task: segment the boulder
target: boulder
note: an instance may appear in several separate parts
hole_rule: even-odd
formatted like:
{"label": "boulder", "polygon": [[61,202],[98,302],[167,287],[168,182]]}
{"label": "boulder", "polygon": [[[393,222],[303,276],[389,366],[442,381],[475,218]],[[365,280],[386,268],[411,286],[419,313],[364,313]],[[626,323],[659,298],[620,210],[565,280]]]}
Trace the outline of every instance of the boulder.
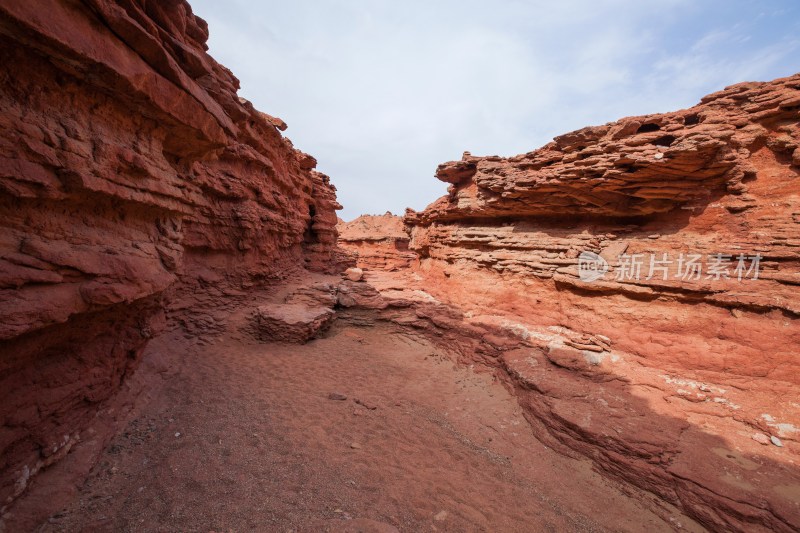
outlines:
{"label": "boulder", "polygon": [[345,271],[345,276],[348,280],[353,281],[361,281],[363,278],[363,270],[360,268],[355,267],[349,268]]}
{"label": "boulder", "polygon": [[334,311],[327,307],[311,307],[301,304],[272,304],[258,307],[252,314],[249,328],[252,335],[259,340],[269,342],[274,341],[301,344],[305,343],[330,324],[335,315]]}

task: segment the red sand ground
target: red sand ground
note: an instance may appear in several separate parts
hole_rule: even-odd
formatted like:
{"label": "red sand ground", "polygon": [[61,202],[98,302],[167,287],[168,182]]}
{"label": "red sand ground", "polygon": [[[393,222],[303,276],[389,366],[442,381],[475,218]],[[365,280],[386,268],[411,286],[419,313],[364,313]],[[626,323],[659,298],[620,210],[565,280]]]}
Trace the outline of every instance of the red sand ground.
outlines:
{"label": "red sand ground", "polygon": [[[137,379],[149,381],[150,399],[135,406],[125,428],[117,434],[88,479],[61,512],[52,516],[39,531],[367,531],[440,531],[660,531],[679,528],[698,529],[691,520],[676,512],[670,524],[649,510],[647,495],[625,493],[592,471],[589,460],[573,460],[557,453],[535,440],[514,398],[489,374],[458,366],[426,341],[381,324],[364,329],[338,320],[325,336],[302,346],[258,343],[241,334],[229,331],[203,345],[174,332],[151,343]],[[42,475],[30,496],[46,497],[48,478]],[[328,399],[332,391],[348,396],[344,401]]]}

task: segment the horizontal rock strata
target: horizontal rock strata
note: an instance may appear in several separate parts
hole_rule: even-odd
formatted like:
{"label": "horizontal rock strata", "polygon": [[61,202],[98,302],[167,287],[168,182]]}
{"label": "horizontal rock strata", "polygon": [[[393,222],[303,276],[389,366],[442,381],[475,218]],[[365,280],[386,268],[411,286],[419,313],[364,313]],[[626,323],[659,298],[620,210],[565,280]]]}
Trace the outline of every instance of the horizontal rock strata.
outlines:
{"label": "horizontal rock strata", "polygon": [[[800,526],[798,502],[800,446],[800,326],[797,294],[800,264],[800,75],[764,83],[743,83],[705,97],[698,106],[678,112],[630,118],[565,134],[538,150],[508,158],[464,155],[463,160],[440,165],[436,177],[451,184],[447,195],[420,212],[408,211],[405,218],[411,235],[410,247],[422,258],[409,278],[434,299],[456,309],[469,327],[492,323],[517,334],[521,344],[487,360],[485,349],[472,358],[499,366],[518,394],[539,437],[557,447],[591,457],[604,473],[646,489],[676,505],[713,530],[793,530]],[[439,319],[443,327],[455,327],[450,312]]]}
{"label": "horizontal rock strata", "polygon": [[328,177],[314,170],[315,159],[295,149],[280,131],[285,125],[237,96],[238,79],[207,54],[208,27],[184,1],[161,2],[92,0],[74,2],[49,0],[42,2],[3,2],[0,6],[0,162],[0,503],[0,511],[24,490],[32,474],[67,451],[102,400],[112,394],[136,364],[142,346],[164,325],[164,295],[188,290],[192,294],[276,280],[305,267],[326,270],[339,259],[334,249],[337,201]]}
{"label": "horizontal rock strata", "polygon": [[363,215],[348,223],[340,221],[337,227],[338,231],[338,242],[342,249],[354,253],[357,257],[356,261],[359,268],[389,271],[394,271],[409,267],[418,256],[408,248],[410,238],[404,229],[403,218],[387,213],[383,215]]}

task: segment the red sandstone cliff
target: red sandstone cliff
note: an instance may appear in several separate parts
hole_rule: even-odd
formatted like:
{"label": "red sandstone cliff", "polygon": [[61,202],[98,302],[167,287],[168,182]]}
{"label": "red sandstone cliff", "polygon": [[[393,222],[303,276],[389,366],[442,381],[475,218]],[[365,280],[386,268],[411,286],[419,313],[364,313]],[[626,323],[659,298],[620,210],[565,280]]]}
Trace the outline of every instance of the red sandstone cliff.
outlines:
{"label": "red sandstone cliff", "polygon": [[[509,158],[464,156],[462,160],[440,165],[436,177],[451,184],[449,194],[418,213],[409,210],[406,217],[412,236],[410,247],[420,254],[419,283],[432,297],[457,309],[437,331],[503,330],[519,339],[517,347],[486,339],[482,357],[473,345],[462,356],[502,367],[539,437],[568,453],[584,453],[607,474],[651,491],[714,530],[796,530],[800,525],[800,377],[800,301],[800,74],[768,83],[742,83],[706,97],[694,108],[672,113],[631,118],[562,135],[539,150]],[[578,267],[581,252],[594,252],[608,263],[607,275],[591,282],[580,278]],[[700,255],[701,276],[689,275],[681,256]],[[759,256],[759,273],[735,270],[742,254],[748,271]],[[641,260],[641,277],[631,275],[631,257]],[[673,261],[661,264],[650,276],[649,257]],[[725,254],[724,269],[713,267],[715,254]]]}
{"label": "red sandstone cliff", "polygon": [[[798,312],[800,195],[800,75],[764,84],[741,84],[709,96],[691,110],[628,119],[567,134],[537,151],[509,158],[471,156],[440,166],[436,176],[452,185],[449,194],[420,213],[407,213],[405,229],[396,216],[363,217],[341,226],[343,247],[356,252],[368,280],[313,284],[262,307],[253,317],[261,330],[305,339],[336,314],[363,328],[383,318],[408,335],[428,335],[466,362],[492,368],[516,394],[538,439],[565,454],[588,457],[607,476],[648,491],[665,518],[677,508],[711,530],[796,531],[800,526],[800,379]],[[0,443],[0,511],[25,489],[32,474],[68,453],[102,402],[114,393],[135,368],[144,345],[168,322],[184,321],[183,313],[303,269],[335,270],[344,256],[336,248],[335,190],[310,156],[297,151],[280,133],[286,125],[236,97],[237,79],[206,54],[207,27],[183,1],[0,1],[0,110]],[[582,279],[577,265],[582,252],[592,252],[608,263],[608,273],[596,280]],[[678,275],[680,254],[701,256],[702,276]],[[735,276],[735,256],[760,257],[758,275]],[[707,277],[714,253],[730,255],[729,276]],[[649,257],[672,260],[653,276],[646,275]],[[642,276],[630,276],[624,259],[642,257]],[[205,316],[186,330],[210,327]]]}
{"label": "red sandstone cliff", "polygon": [[19,2],[0,1],[0,167],[0,504],[1,509],[25,489],[30,476],[68,451],[100,402],[109,397],[135,366],[142,347],[164,324],[164,293],[192,286],[192,292],[243,286],[282,277],[305,266],[325,270],[331,263],[336,235],[336,193],[327,176],[314,171],[315,159],[293,148],[280,132],[286,125],[237,97],[238,80],[206,53],[207,26],[184,1],[161,2],[92,0]]}
{"label": "red sandstone cliff", "polygon": [[[584,319],[608,333],[618,332],[620,321],[631,322],[629,332],[646,329],[648,337],[656,336],[672,317],[656,314],[652,321],[604,315],[609,299],[621,297],[649,309],[684,303],[688,311],[704,303],[715,318],[684,331],[681,342],[647,355],[652,361],[668,365],[678,359],[689,360],[703,369],[797,382],[798,361],[794,350],[800,340],[794,319],[800,312],[796,295],[800,272],[797,233],[800,222],[800,124],[800,75],[764,84],[741,84],[708,96],[695,108],[668,114],[632,118],[563,135],[539,150],[511,158],[464,156],[462,161],[440,165],[436,176],[453,184],[448,194],[420,213],[410,212],[405,219],[413,228],[411,246],[423,256],[444,265],[462,260],[505,278],[526,279],[562,297],[578,294],[589,308]],[[720,253],[730,255],[729,279],[707,279],[707,270],[697,281],[677,278],[679,254],[699,254],[708,268],[708,256]],[[668,275],[618,279],[620,254],[672,259]],[[713,339],[699,356],[692,334],[707,340],[712,329],[746,311],[750,320],[763,322],[763,328],[738,330],[722,339]],[[602,255],[612,265],[607,277],[587,284],[577,276],[578,256],[584,250]],[[761,255],[758,278],[739,281],[734,269],[739,255],[744,253],[748,269],[753,255]],[[632,342],[625,347],[636,353],[640,343]],[[550,321],[563,321],[560,309]]]}

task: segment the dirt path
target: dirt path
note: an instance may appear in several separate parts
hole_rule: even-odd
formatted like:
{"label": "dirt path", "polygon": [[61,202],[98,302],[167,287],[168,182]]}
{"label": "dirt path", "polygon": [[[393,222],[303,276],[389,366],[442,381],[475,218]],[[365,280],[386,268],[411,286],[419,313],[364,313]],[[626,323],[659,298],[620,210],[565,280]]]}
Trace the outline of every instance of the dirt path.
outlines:
{"label": "dirt path", "polygon": [[[491,375],[457,367],[426,341],[381,326],[357,328],[338,321],[325,337],[303,346],[258,344],[237,335],[223,335],[204,347],[173,333],[151,343],[147,357],[159,356],[180,361],[179,368],[150,402],[137,410],[127,428],[115,438],[79,494],[79,499],[50,519],[41,531],[394,531],[391,525],[402,531],[664,531],[687,519],[676,515],[670,525],[593,472],[588,462],[564,458],[534,439],[514,399]],[[346,400],[328,399],[333,391],[347,396]]]}

